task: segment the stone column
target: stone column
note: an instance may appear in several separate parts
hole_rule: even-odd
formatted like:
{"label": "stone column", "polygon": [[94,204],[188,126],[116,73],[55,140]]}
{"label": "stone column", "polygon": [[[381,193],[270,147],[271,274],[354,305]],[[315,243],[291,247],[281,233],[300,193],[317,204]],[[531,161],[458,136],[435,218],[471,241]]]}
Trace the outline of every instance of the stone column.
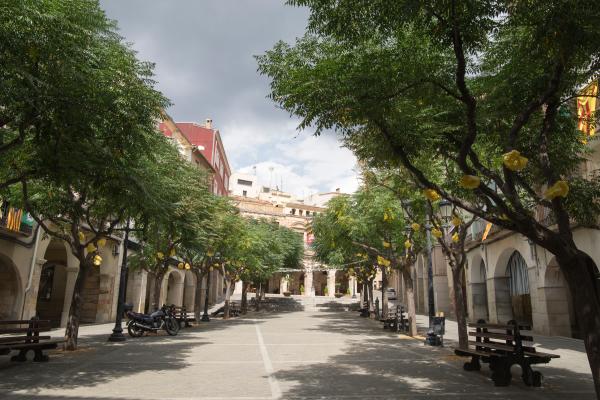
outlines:
{"label": "stone column", "polygon": [[313,287],[313,271],[308,269],[305,273],[304,282],[304,295],[307,296],[313,296],[314,294]]}
{"label": "stone column", "polygon": [[196,284],[193,277],[192,273],[187,270],[184,282],[183,300],[183,304],[188,312],[193,312],[194,310],[195,299],[196,289]]}
{"label": "stone column", "polygon": [[36,315],[37,311],[37,300],[39,288],[39,283],[43,266],[46,262],[46,260],[42,258],[38,258],[35,263],[30,290],[27,292],[23,301],[25,302],[23,309],[23,313],[20,319],[29,319]]}
{"label": "stone column", "polygon": [[242,293],[243,285],[243,281],[240,280],[235,283],[235,285],[233,293],[235,295],[241,295]]}
{"label": "stone column", "polygon": [[337,270],[328,270],[327,273],[327,284],[328,296],[333,297],[335,294],[336,272],[336,271]]}
{"label": "stone column", "polygon": [[79,271],[79,267],[70,266],[66,268],[66,279],[65,294],[63,306],[63,310],[61,314],[61,321],[60,326],[65,328],[67,323],[74,290],[74,288],[77,277]]}
{"label": "stone column", "polygon": [[148,278],[147,275],[148,275],[147,271],[143,270],[132,271],[130,270],[127,284],[126,303],[132,304],[134,311],[139,312],[143,312],[145,304]]}
{"label": "stone column", "polygon": [[351,292],[352,297],[355,298],[357,293],[357,282],[356,277],[352,276],[349,279],[349,285]]}
{"label": "stone column", "polygon": [[289,291],[288,284],[288,278],[287,280],[285,276],[282,276],[280,279],[280,294],[282,294],[285,292]]}

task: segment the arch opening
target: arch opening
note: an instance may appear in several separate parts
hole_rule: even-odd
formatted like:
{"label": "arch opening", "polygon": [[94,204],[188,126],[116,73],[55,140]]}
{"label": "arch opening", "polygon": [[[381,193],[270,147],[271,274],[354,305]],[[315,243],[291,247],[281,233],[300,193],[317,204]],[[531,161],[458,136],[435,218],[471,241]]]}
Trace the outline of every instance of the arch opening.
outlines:
{"label": "arch opening", "polygon": [[20,315],[20,311],[17,302],[20,297],[21,289],[20,282],[17,271],[12,262],[0,258],[0,319],[10,320],[19,319]]}
{"label": "arch opening", "polygon": [[510,257],[507,264],[507,269],[510,299],[511,299],[511,309],[513,318],[517,321],[528,325],[532,325],[532,310],[527,263],[519,252],[515,250]]}
{"label": "arch opening", "polygon": [[57,239],[52,239],[46,250],[43,258],[48,261],[42,266],[38,288],[36,306],[36,315],[42,319],[51,320],[51,327],[59,327],[61,323],[62,315],[70,301],[65,302],[67,277],[67,250],[65,244],[61,241]]}

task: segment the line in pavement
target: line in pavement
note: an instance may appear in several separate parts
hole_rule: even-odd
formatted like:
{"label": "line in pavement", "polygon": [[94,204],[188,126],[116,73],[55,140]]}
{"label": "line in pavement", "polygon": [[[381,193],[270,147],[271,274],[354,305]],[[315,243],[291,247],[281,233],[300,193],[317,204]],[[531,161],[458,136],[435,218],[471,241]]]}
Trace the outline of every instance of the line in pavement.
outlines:
{"label": "line in pavement", "polygon": [[272,397],[274,399],[281,399],[282,393],[278,381],[274,375],[274,371],[268,352],[264,343],[263,337],[259,326],[256,319],[254,322],[259,346],[265,370],[267,374]]}

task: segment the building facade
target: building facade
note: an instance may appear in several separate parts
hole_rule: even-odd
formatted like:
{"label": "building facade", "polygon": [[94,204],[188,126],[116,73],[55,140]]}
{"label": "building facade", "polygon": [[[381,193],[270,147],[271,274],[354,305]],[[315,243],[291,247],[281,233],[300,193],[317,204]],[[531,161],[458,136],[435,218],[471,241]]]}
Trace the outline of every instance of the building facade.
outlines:
{"label": "building facade", "polygon": [[[263,186],[259,186],[255,175],[235,173],[231,176],[230,191],[231,197],[243,216],[254,218],[263,218],[276,221],[279,225],[289,228],[302,236],[305,254],[302,267],[296,270],[284,271],[274,274],[268,282],[267,293],[283,293],[288,292],[295,295],[316,296],[333,296],[337,293],[348,294],[356,294],[356,280],[343,272],[318,263],[315,259],[311,245],[314,237],[311,232],[311,222],[313,217],[325,211],[325,202],[320,206],[308,204],[289,193]],[[338,189],[335,195],[341,195]]]}
{"label": "building facade", "polygon": [[229,182],[231,174],[231,170],[219,131],[213,128],[211,119],[206,119],[204,126],[194,122],[180,122],[164,121],[159,124],[159,128],[165,136],[170,137],[181,135],[199,151],[208,162],[214,171],[212,185],[213,193],[223,196],[228,196]]}
{"label": "building facade", "polygon": [[[571,293],[553,254],[529,241],[522,235],[504,230],[480,220],[472,225],[466,244],[468,260],[463,279],[463,283],[468,319],[473,322],[482,319],[495,323],[505,323],[513,319],[531,325],[534,333],[577,338],[581,336],[575,317]],[[579,174],[588,178],[596,177],[600,172],[600,144],[595,138],[595,126],[589,122],[596,107],[597,85],[596,81],[582,90],[587,97],[578,98],[577,109],[579,120],[579,129],[587,135],[590,152],[580,166]],[[433,277],[435,311],[452,317],[454,313],[451,272],[439,246],[433,246],[431,258]],[[428,258],[422,253],[416,263],[413,275],[417,308],[418,312],[428,314]],[[598,267],[600,263],[600,231],[574,225],[574,240],[578,248],[588,254]],[[553,230],[555,222],[551,220],[549,211],[539,207],[536,211],[536,219]],[[405,283],[396,273],[391,282],[406,301]],[[488,227],[488,234],[483,234]]]}

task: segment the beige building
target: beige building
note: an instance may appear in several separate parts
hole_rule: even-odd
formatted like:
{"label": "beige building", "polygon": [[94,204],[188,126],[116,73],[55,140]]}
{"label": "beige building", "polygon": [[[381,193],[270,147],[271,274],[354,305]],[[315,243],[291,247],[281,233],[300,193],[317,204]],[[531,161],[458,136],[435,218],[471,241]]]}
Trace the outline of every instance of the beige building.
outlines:
{"label": "beige building", "polygon": [[[531,243],[521,235],[492,226],[485,240],[483,235],[487,222],[476,220],[467,239],[468,261],[463,282],[466,295],[467,314],[470,321],[481,319],[495,323],[504,323],[513,319],[531,324],[533,331],[540,334],[573,337],[580,336],[573,309],[572,296],[553,254],[542,248]],[[451,273],[439,246],[434,246],[432,254],[433,278],[435,309],[449,316],[453,315]],[[580,129],[590,136],[590,153],[580,168],[581,175],[591,178],[597,176],[600,170],[600,142],[593,140],[594,130],[584,117],[589,117],[590,110],[596,110],[595,97],[583,97],[578,100],[578,110],[580,117]],[[600,262],[600,231],[574,225],[574,239],[577,247],[588,254],[598,266]],[[413,276],[416,286],[416,302],[418,311],[427,315],[428,305],[428,292],[427,259],[425,255],[419,255]],[[551,228],[555,223],[550,219],[548,210],[541,208],[537,210],[537,219]],[[405,299],[402,281],[396,274],[391,282]],[[584,91],[597,92],[597,84],[591,84]]]}
{"label": "beige building", "polygon": [[[267,293],[282,293],[289,292],[296,295],[317,296],[332,296],[336,293],[355,294],[357,289],[355,279],[346,275],[343,271],[334,269],[316,262],[311,246],[313,239],[311,231],[311,222],[312,218],[325,210],[324,203],[320,206],[310,205],[288,193],[264,187],[259,187],[254,175],[234,173],[231,179],[230,189],[231,197],[239,209],[242,215],[254,218],[261,218],[272,219],[282,226],[289,228],[301,235],[303,240],[305,255],[302,268],[296,270],[284,271],[276,274],[268,281]],[[329,195],[328,199],[341,194],[339,191]]]}

